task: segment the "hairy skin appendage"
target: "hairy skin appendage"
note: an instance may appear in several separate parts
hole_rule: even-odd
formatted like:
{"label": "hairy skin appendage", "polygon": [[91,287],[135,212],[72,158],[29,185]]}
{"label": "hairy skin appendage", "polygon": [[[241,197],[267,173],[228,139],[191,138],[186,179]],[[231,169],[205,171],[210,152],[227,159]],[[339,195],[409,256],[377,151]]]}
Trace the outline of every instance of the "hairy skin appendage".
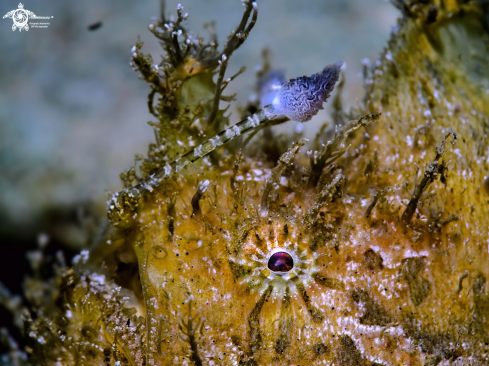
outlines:
{"label": "hairy skin appendage", "polygon": [[[271,69],[268,60],[258,75],[257,98],[240,111],[239,123],[232,125],[220,104],[233,98],[222,93],[237,75],[225,76],[233,52],[244,43],[258,18],[258,3],[245,1],[243,17],[220,50],[202,39],[194,37],[181,23],[189,16],[180,3],[173,21],[164,15],[148,28],[161,42],[167,55],[157,64],[143,50],[140,42],[133,47],[131,65],[150,86],[148,101],[155,137],[145,157],[137,157],[137,166],[121,173],[122,190],[109,196],[107,207],[109,221],[87,251],[78,254],[70,267],[59,261],[49,282],[34,274],[27,282],[25,296],[31,306],[17,308],[7,290],[2,288],[0,301],[12,311],[27,343],[24,350],[11,346],[4,359],[11,365],[489,365],[488,221],[489,193],[489,70],[488,4],[484,1],[394,0],[403,15],[378,63],[364,68],[365,97],[360,107],[347,113],[339,109],[341,62],[325,67],[321,72],[287,81],[281,72]],[[299,135],[276,135],[273,126],[294,121],[309,124],[337,85],[333,101],[336,125],[324,124],[312,142]]]}

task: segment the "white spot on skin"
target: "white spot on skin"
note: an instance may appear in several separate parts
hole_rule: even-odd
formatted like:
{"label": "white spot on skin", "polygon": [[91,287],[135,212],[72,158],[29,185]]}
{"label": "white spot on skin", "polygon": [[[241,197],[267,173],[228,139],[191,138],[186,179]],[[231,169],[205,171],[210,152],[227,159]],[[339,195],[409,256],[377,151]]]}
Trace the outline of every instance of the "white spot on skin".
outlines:
{"label": "white spot on skin", "polygon": [[253,114],[253,116],[248,117],[248,120],[253,128],[258,126],[260,123],[260,122],[257,116],[255,115],[257,114]]}
{"label": "white spot on skin", "polygon": [[164,168],[165,176],[169,176],[171,173],[171,166],[167,163]]}
{"label": "white spot on skin", "polygon": [[[208,180],[206,180],[200,185],[199,190],[202,192],[200,193],[205,193],[207,189],[208,189],[210,185],[210,181]],[[200,245],[202,242],[203,241],[199,241]]]}
{"label": "white spot on skin", "polygon": [[73,264],[77,264],[81,262],[81,263],[85,264],[88,259],[89,255],[89,251],[87,250],[82,250],[79,255],[76,255],[73,259]]}
{"label": "white spot on skin", "polygon": [[227,129],[225,133],[225,136],[230,139],[235,136],[234,130],[230,129]]}
{"label": "white spot on skin", "polygon": [[200,145],[196,147],[194,151],[194,156],[199,157],[202,155],[202,145]]}
{"label": "white spot on skin", "polygon": [[105,275],[93,273],[93,274],[90,275],[91,279],[97,282],[102,285],[106,284],[105,283]]}
{"label": "white spot on skin", "polygon": [[409,148],[410,147],[413,145],[413,141],[410,135],[407,135],[406,138],[406,144]]}

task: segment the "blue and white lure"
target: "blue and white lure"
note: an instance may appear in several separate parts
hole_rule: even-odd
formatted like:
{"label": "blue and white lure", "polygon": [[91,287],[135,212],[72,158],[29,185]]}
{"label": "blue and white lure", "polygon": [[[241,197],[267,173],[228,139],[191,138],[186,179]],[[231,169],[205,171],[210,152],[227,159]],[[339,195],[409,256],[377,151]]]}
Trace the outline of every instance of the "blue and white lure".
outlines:
{"label": "blue and white lure", "polygon": [[[306,76],[299,77],[281,85],[275,90],[275,95],[271,102],[274,109],[275,113],[283,115],[294,121],[303,122],[309,121],[321,109],[323,104],[329,97],[339,77],[342,68],[344,64],[341,60],[334,64],[326,66],[321,72],[308,77]],[[271,92],[266,95],[267,102],[270,98]],[[277,83],[277,78],[272,82]]]}

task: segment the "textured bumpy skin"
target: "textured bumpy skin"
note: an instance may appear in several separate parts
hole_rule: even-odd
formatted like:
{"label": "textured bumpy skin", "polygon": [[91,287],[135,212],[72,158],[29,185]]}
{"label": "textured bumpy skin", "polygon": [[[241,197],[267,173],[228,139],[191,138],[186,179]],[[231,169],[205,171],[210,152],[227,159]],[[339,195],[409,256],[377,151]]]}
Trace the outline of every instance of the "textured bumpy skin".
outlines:
{"label": "textured bumpy skin", "polygon": [[[302,150],[278,179],[273,180],[275,166],[256,158],[244,157],[234,170],[236,158],[204,161],[177,176],[174,182],[158,189],[144,202],[132,242],[139,258],[150,329],[164,328],[160,335],[150,330],[149,354],[163,364],[198,364],[197,355],[203,364],[230,365],[388,365],[487,364],[489,299],[486,282],[488,270],[487,194],[480,188],[488,172],[487,159],[488,95],[479,83],[488,76],[482,60],[488,60],[480,14],[476,10],[448,15],[448,11],[427,29],[423,19],[404,19],[373,75],[365,106],[372,112],[383,112],[380,120],[356,135],[353,145],[333,174],[323,174],[316,188],[307,191],[302,168],[306,164]],[[432,161],[448,127],[457,132],[458,140],[452,147],[450,135],[445,145],[446,181],[435,180],[419,199],[416,212],[407,224],[400,219],[427,165]],[[294,267],[290,272],[272,273],[266,264],[275,249],[285,250],[294,258]],[[194,218],[189,203],[199,184],[209,179],[211,186],[200,201],[202,217]],[[291,119],[303,120],[302,110],[287,99],[286,88],[299,88],[306,79],[297,79],[281,89],[281,103],[298,112]],[[189,320],[189,311],[202,325],[186,332],[195,332],[194,341],[182,336],[181,322]],[[377,194],[378,198],[368,217],[365,213]],[[265,201],[268,210],[265,216],[260,213]],[[318,91],[311,82],[308,91]],[[416,179],[416,164],[421,168]],[[311,78],[322,79],[322,73]]]}
{"label": "textured bumpy skin", "polygon": [[[480,188],[487,171],[487,93],[479,91],[469,78],[478,75],[477,61],[457,66],[449,50],[460,48],[455,36],[462,36],[466,25],[479,18],[476,12],[445,19],[430,30],[431,41],[411,20],[405,22],[374,74],[373,86],[367,96],[367,106],[372,111],[382,111],[383,117],[366,132],[358,133],[355,145],[340,164],[344,184],[332,185],[334,175],[324,178],[315,191],[307,191],[302,179],[300,153],[297,164],[289,167],[278,181],[273,181],[273,166],[246,156],[233,172],[234,159],[192,167],[150,196],[139,213],[139,227],[133,243],[139,259],[151,329],[164,328],[161,336],[151,331],[149,353],[164,364],[198,364],[196,356],[205,364],[234,364],[249,365],[288,364],[391,365],[457,363],[485,364],[488,337],[487,244],[486,194]],[[436,180],[420,199],[415,215],[407,226],[400,218],[415,188],[415,162],[423,169],[435,158],[435,149],[449,126],[457,132],[459,140],[453,147],[447,142],[444,157],[449,170],[445,184]],[[294,260],[294,269],[283,273],[272,272],[266,265],[276,249],[287,251]],[[202,216],[197,220],[188,204],[201,181],[210,180],[212,187],[200,201]],[[195,333],[194,343],[187,338],[182,339],[182,321],[188,321],[189,316],[198,317],[202,326],[184,331]],[[375,189],[384,190],[384,194],[367,218],[364,212],[374,199]],[[264,191],[271,182],[266,215],[261,214]],[[297,79],[282,89],[301,87],[303,80]],[[471,49],[485,53],[474,40]],[[173,205],[174,217],[168,218],[169,204]],[[466,32],[483,31],[473,24]],[[432,46],[444,45],[444,54]],[[294,119],[302,120],[300,109]],[[177,195],[175,204],[169,197]]]}
{"label": "textured bumpy skin", "polygon": [[338,80],[343,62],[340,61],[333,65],[326,66],[321,73],[315,74],[309,77],[304,76],[293,79],[281,86],[275,99],[273,104],[277,111],[285,115],[292,120],[303,122],[309,121],[312,117],[316,115],[332,91],[334,86]]}
{"label": "textured bumpy skin", "polygon": [[[288,151],[274,139],[254,138],[251,153],[226,143],[152,188],[138,202],[127,227],[107,229],[104,239],[90,251],[86,267],[79,265],[60,276],[57,305],[26,321],[31,355],[40,364],[200,365],[489,365],[488,219],[489,93],[487,11],[476,2],[446,2],[395,2],[405,13],[381,59],[366,75],[365,114],[375,114],[338,128],[335,136],[321,132],[310,146],[288,140]],[[283,267],[268,266],[279,257],[287,259]],[[118,294],[125,290],[137,313]],[[271,160],[271,151],[280,157]],[[296,80],[289,87],[300,85]]]}

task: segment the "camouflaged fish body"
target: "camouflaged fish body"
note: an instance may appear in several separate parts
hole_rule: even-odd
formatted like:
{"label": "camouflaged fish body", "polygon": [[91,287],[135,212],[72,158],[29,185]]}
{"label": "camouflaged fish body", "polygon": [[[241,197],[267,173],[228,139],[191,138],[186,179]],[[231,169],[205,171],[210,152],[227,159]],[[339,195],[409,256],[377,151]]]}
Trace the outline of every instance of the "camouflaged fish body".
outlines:
{"label": "camouflaged fish body", "polygon": [[[146,303],[151,319],[164,319],[160,354],[150,346],[149,353],[164,363],[261,365],[274,364],[328,364],[357,365],[436,364],[442,361],[464,364],[472,357],[474,364],[484,364],[487,319],[476,314],[487,300],[487,292],[479,285],[477,296],[470,288],[484,272],[487,246],[480,246],[485,234],[473,240],[457,239],[473,232],[466,215],[455,199],[457,192],[476,192],[476,183],[467,186],[466,179],[482,181],[487,171],[483,162],[467,172],[466,157],[475,155],[469,144],[457,141],[468,132],[461,120],[472,119],[471,129],[482,128],[479,115],[487,115],[480,99],[459,99],[465,70],[456,71],[459,82],[453,82],[442,69],[437,73],[425,50],[409,41],[424,36],[408,19],[392,42],[380,66],[373,70],[373,84],[367,96],[367,108],[383,115],[369,117],[375,122],[357,131],[348,152],[345,140],[331,147],[342,135],[307,155],[302,141],[293,145],[275,162],[234,154],[215,159],[227,150],[225,146],[212,157],[195,163],[150,194],[138,211],[135,247],[146,288]],[[309,120],[299,109],[305,103],[296,97],[297,110],[287,93],[308,84],[296,79],[278,88],[274,111],[287,111],[291,120]],[[405,83],[419,89],[422,97],[396,99]],[[456,118],[447,103],[453,104],[456,99],[469,116]],[[448,29],[440,23],[429,32],[443,42]],[[472,275],[465,291],[458,292],[459,278],[468,270]],[[319,173],[316,185],[308,184],[307,166]],[[199,327],[190,329],[180,326],[190,318],[198,320]],[[417,58],[427,64],[426,72],[415,68]],[[197,193],[203,181],[209,186],[204,194]],[[414,48],[408,60],[404,46]],[[469,262],[461,253],[474,253]],[[195,334],[194,338],[182,337],[182,332]],[[351,123],[349,127],[361,125],[359,120]],[[415,172],[415,161],[421,169]]]}
{"label": "camouflaged fish body", "polygon": [[[200,83],[207,79],[206,93],[215,88],[220,94],[229,51],[246,38],[249,22],[256,21],[256,3],[245,2],[244,21],[228,40],[223,53],[188,57],[172,49],[171,60],[177,66],[166,74],[170,86],[178,81],[176,110],[202,113],[197,125],[207,135],[182,148],[162,132],[174,101],[164,99],[163,81],[146,70],[138,47],[135,60],[161,100],[155,113],[161,123],[155,125],[158,142],[151,148],[139,178],[129,171],[123,176],[126,189],[108,201],[109,217],[114,225],[91,251],[85,267],[79,266],[61,281],[64,315],[69,307],[70,317],[58,315],[68,324],[77,354],[64,339],[57,355],[68,364],[183,365],[487,365],[489,348],[488,237],[487,204],[489,199],[488,162],[489,91],[487,12],[484,3],[448,1],[395,1],[404,14],[379,62],[365,72],[366,95],[361,113],[332,132],[321,131],[311,143],[294,136],[276,138],[269,126],[291,119],[308,120],[322,104],[338,78],[339,63],[312,77],[319,85],[303,78],[273,87],[275,103],[259,112],[256,105],[250,105],[241,124],[225,128],[224,112],[212,110],[215,103],[190,104],[193,71]],[[182,127],[182,135],[191,135],[196,122],[179,113],[170,121]],[[290,100],[303,83],[313,112],[300,111],[306,101],[296,97],[297,107]],[[126,304],[116,296],[118,283],[129,293]],[[35,320],[32,332],[38,337],[42,328]],[[104,272],[108,278],[102,281],[93,274]],[[107,268],[120,268],[124,269],[109,275]],[[176,34],[178,26],[163,22]],[[216,83],[207,75],[217,73]],[[163,23],[149,30],[163,29]]]}

